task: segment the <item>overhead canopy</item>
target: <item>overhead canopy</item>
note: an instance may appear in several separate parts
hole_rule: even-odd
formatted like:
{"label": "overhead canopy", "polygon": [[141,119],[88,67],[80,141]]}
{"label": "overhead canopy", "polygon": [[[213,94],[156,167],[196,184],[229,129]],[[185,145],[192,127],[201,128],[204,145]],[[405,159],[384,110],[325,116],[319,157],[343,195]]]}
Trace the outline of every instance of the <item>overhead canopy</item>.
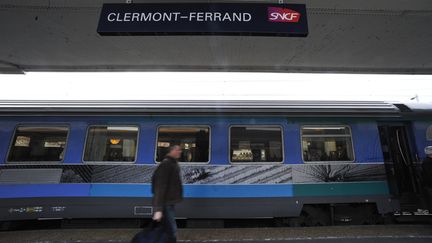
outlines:
{"label": "overhead canopy", "polygon": [[[0,0],[0,73],[19,73],[25,71],[146,71],[164,70],[205,71],[211,70],[238,71],[313,72],[334,72],[432,74],[432,5],[430,0],[326,0],[296,0],[289,3],[305,3],[307,8],[309,35],[304,37],[212,36],[101,36],[96,32],[100,11],[103,3],[120,3],[126,1],[114,0]],[[142,1],[134,0],[134,3],[163,1]],[[275,3],[279,1],[260,1]]]}

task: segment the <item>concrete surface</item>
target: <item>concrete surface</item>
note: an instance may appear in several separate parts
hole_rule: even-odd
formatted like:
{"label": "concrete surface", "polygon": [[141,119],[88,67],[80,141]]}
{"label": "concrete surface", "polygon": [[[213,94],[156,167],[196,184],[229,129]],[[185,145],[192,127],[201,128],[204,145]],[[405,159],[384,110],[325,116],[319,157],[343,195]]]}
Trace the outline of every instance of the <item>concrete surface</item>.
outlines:
{"label": "concrete surface", "polygon": [[[329,242],[342,243],[346,242],[379,243],[390,243],[432,242],[432,225],[379,225],[377,226],[340,226],[318,227],[290,228],[252,228],[230,229],[179,229],[179,241],[188,242],[228,242],[232,243],[241,242],[255,243],[264,242],[307,242],[311,243],[320,242],[325,243]],[[139,229],[58,229],[56,230],[42,230],[14,231],[0,232],[0,243],[10,242],[47,243],[68,243],[83,242],[94,243],[111,242],[124,243],[128,242]]]}

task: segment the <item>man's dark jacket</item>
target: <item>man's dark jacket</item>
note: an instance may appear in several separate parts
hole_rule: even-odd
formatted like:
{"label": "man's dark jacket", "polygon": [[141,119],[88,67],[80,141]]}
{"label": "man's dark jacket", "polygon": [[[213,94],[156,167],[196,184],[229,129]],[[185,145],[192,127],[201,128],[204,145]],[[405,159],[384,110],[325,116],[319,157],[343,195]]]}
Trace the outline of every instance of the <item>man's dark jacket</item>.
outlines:
{"label": "man's dark jacket", "polygon": [[172,205],[179,202],[183,199],[183,188],[181,179],[180,174],[180,168],[176,160],[172,157],[166,156],[162,162],[159,165],[155,171],[152,178],[153,207],[154,211],[162,211],[164,205]]}
{"label": "man's dark jacket", "polygon": [[432,158],[428,157],[427,157],[423,160],[422,165],[422,172],[423,182],[424,186],[431,188],[432,188]]}

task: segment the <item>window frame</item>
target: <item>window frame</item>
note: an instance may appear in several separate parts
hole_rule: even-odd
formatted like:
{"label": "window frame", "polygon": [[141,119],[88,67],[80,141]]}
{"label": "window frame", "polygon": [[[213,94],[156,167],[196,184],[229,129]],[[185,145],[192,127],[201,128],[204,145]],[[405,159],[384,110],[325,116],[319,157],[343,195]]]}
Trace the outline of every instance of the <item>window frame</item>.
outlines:
{"label": "window frame", "polygon": [[[324,125],[320,124],[309,124],[305,125],[301,125],[300,128],[300,138],[301,152],[301,156],[303,163],[317,164],[336,163],[334,164],[351,163],[355,163],[356,159],[356,155],[353,138],[352,130],[350,125],[342,124],[337,125],[337,124]],[[348,128],[349,132],[349,136],[342,136],[338,135],[334,136],[327,136],[330,137],[349,137],[351,141],[351,144],[353,156],[353,160],[335,161],[305,161],[303,151],[304,153],[303,146],[303,128],[305,127],[324,127],[322,128],[331,127],[343,127]],[[320,136],[315,136],[318,137]]]}
{"label": "window frame", "polygon": [[426,131],[426,140],[428,141],[432,141],[432,124],[431,124],[427,126]]}
{"label": "window frame", "polygon": [[[106,164],[113,165],[132,164],[136,164],[138,158],[138,154],[140,141],[140,125],[138,124],[96,124],[94,125],[88,125],[86,130],[86,134],[85,138],[84,145],[82,152],[82,156],[81,159],[83,164]],[[87,144],[89,134],[89,130],[93,127],[110,127],[108,126],[119,127],[137,127],[137,138],[135,156],[134,161],[86,161],[84,160]]]}
{"label": "window frame", "polygon": [[[5,161],[6,164],[27,164],[25,163],[32,164],[60,164],[64,163],[68,146],[70,133],[71,131],[71,125],[68,123],[51,123],[53,124],[37,123],[34,124],[30,123],[20,123],[15,125],[14,130],[14,131],[11,138],[6,156]],[[11,150],[15,141],[16,134],[19,127],[63,127],[67,128],[66,143],[65,141],[64,151],[64,155],[62,160],[54,161],[31,161],[33,160],[25,161],[10,161],[9,158]]]}
{"label": "window frame", "polygon": [[[265,165],[284,164],[285,162],[285,148],[284,133],[284,129],[283,125],[279,124],[233,124],[228,127],[228,151],[227,149],[228,155],[228,160],[229,164],[238,165]],[[233,128],[234,127],[276,127],[280,128],[281,134],[280,132],[281,140],[282,159],[280,162],[276,161],[262,162],[255,162],[251,161],[245,162],[236,162],[231,160],[231,128]]]}
{"label": "window frame", "polygon": [[160,124],[156,126],[156,134],[154,154],[153,159],[155,164],[157,164],[162,163],[157,161],[157,152],[158,148],[157,143],[158,145],[159,132],[159,128],[162,127],[205,127],[209,129],[209,145],[208,160],[207,162],[201,161],[203,162],[177,162],[181,165],[204,165],[209,164],[211,163],[212,145],[212,129],[211,125],[207,124],[202,125],[198,124],[179,124],[181,125],[175,124]]}

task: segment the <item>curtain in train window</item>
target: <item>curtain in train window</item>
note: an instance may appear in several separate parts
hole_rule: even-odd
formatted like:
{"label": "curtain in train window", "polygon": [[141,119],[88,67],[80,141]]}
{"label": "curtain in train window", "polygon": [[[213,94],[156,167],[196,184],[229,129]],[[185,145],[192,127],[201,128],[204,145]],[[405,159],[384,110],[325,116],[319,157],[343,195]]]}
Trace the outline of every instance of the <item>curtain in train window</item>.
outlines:
{"label": "curtain in train window", "polygon": [[354,154],[352,144],[351,132],[348,126],[304,126],[302,129],[302,142],[303,160],[307,162],[332,161],[354,161]]}
{"label": "curtain in train window", "polygon": [[156,160],[158,162],[162,161],[165,156],[168,152],[170,146],[179,145],[183,150],[181,158],[178,160],[181,162],[208,162],[209,160],[210,129],[206,126],[162,126],[158,128]]}
{"label": "curtain in train window", "polygon": [[234,126],[230,128],[230,158],[231,162],[283,162],[282,141],[282,134],[281,127],[277,126]]}
{"label": "curtain in train window", "polygon": [[19,126],[16,130],[9,152],[8,161],[13,162],[18,162],[25,161],[29,162],[44,161],[62,161],[64,157],[64,153],[65,149],[68,132],[68,127],[63,127],[61,126],[57,127],[27,126]]}
{"label": "curtain in train window", "polygon": [[428,141],[432,141],[432,125],[430,125],[427,129],[427,131],[426,136]]}
{"label": "curtain in train window", "polygon": [[84,157],[84,161],[91,162],[105,161],[120,162],[131,162],[135,161],[137,144],[138,131],[138,127],[134,126],[93,126],[89,128],[86,143]]}

